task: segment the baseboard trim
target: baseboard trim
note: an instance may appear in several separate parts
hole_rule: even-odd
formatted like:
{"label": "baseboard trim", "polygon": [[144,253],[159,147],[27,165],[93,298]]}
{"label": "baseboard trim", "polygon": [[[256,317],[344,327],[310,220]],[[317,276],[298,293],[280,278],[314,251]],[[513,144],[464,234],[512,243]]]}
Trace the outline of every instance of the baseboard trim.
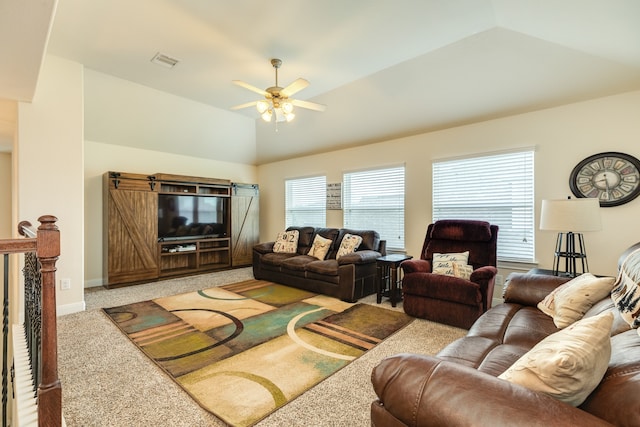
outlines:
{"label": "baseboard trim", "polygon": [[86,305],[84,301],[81,302],[61,305],[57,305],[57,316],[59,316],[81,312],[86,310]]}
{"label": "baseboard trim", "polygon": [[93,279],[85,281],[84,286],[86,288],[92,287],[96,287],[103,286],[104,282],[103,278],[99,278],[97,279]]}

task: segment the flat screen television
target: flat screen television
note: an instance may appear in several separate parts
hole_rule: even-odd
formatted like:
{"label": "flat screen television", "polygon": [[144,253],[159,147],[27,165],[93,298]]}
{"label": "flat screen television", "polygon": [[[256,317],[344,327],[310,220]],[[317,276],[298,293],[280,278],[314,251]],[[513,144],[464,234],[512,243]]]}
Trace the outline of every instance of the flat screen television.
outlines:
{"label": "flat screen television", "polygon": [[162,241],[220,237],[227,237],[229,197],[204,196],[176,194],[158,194],[158,240]]}

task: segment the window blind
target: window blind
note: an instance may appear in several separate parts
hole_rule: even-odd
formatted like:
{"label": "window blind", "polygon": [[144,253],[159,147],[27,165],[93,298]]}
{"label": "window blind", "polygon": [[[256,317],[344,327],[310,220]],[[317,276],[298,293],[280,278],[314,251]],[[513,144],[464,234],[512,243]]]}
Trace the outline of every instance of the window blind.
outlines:
{"label": "window blind", "polygon": [[448,219],[464,219],[483,220],[499,226],[497,252],[498,260],[520,262],[533,262],[535,257],[534,232],[534,151],[522,151],[468,158],[433,162],[433,220]]}
{"label": "window blind", "polygon": [[289,179],[285,181],[285,219],[286,227],[293,226],[301,226],[326,227],[326,176],[318,176],[312,177],[293,179]]}
{"label": "window blind", "polygon": [[377,231],[382,239],[387,241],[387,248],[403,250],[405,246],[404,231],[404,204],[405,166],[348,173],[343,174],[343,215],[345,228],[360,229],[369,229]]}

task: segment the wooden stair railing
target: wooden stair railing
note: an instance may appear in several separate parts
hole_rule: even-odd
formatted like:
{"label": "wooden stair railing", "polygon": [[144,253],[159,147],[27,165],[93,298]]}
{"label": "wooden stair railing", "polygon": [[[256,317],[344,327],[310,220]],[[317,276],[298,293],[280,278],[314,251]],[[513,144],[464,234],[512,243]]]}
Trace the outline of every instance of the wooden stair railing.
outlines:
{"label": "wooden stair railing", "polygon": [[[59,231],[56,225],[57,217],[46,215],[38,219],[41,224],[35,233],[31,228],[31,224],[25,221],[19,224],[18,231],[25,239],[0,239],[0,253],[4,254],[4,292],[3,345],[3,426],[7,425],[8,412],[7,407],[7,376],[8,362],[7,357],[8,349],[7,338],[9,321],[17,323],[19,319],[9,319],[8,270],[8,260],[9,254],[25,253],[25,293],[29,285],[30,276],[35,277],[38,289],[32,294],[37,296],[35,302],[29,295],[25,295],[25,329],[34,329],[25,331],[31,362],[31,369],[37,382],[37,404],[38,426],[57,427],[62,426],[62,389],[58,374],[56,301],[55,286],[56,262],[60,254],[60,240]],[[27,262],[29,253],[35,253],[36,262]],[[27,307],[33,302],[36,307]],[[36,271],[27,271],[32,267]]]}

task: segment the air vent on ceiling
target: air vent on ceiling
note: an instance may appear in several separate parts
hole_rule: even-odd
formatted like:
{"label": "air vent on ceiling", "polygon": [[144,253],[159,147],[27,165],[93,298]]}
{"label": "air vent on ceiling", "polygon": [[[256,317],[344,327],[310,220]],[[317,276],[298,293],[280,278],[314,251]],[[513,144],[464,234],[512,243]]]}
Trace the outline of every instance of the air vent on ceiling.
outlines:
{"label": "air vent on ceiling", "polygon": [[151,60],[152,63],[157,64],[163,66],[167,68],[173,68],[179,61],[179,60],[158,52]]}

